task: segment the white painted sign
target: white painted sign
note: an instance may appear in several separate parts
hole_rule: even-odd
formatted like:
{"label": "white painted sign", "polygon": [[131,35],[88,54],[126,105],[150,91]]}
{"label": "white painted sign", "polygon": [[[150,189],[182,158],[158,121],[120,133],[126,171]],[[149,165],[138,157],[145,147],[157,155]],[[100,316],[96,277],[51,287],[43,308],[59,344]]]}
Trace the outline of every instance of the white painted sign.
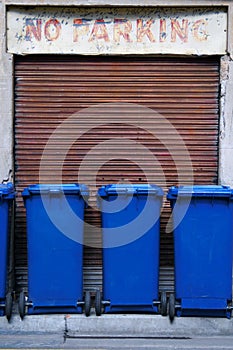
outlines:
{"label": "white painted sign", "polygon": [[69,54],[165,54],[190,54],[203,55],[222,54],[226,53],[227,29],[227,14],[225,10],[220,8],[196,8],[192,9],[188,8],[179,9],[175,8],[102,8],[65,8],[43,7],[28,8],[9,8],[7,15],[7,46],[8,52],[18,54],[58,53]]}

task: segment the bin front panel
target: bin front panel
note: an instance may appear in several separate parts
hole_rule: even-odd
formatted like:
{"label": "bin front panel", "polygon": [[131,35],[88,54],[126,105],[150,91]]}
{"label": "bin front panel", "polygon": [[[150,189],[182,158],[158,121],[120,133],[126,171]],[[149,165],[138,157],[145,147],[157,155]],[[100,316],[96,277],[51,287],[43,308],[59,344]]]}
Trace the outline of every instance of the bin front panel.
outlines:
{"label": "bin front panel", "polygon": [[[69,194],[65,196],[66,197],[54,194],[43,194],[43,202],[39,194],[34,194],[25,198],[27,217],[28,262],[28,287],[29,299],[33,304],[33,309],[28,311],[36,314],[36,309],[49,307],[54,308],[59,307],[76,308],[76,311],[82,311],[77,306],[77,301],[83,300],[83,277],[82,273],[83,259],[83,229],[84,209],[85,205],[84,201],[80,196]],[[78,227],[74,226],[72,221],[64,215],[64,201],[67,201],[73,211],[82,221]],[[55,226],[56,219],[68,228],[75,240],[70,239]],[[52,213],[53,222],[48,214]]]}
{"label": "bin front panel", "polygon": [[159,235],[151,230],[141,238],[124,246],[112,248],[105,248],[103,252],[103,263],[104,267],[103,282],[103,298],[111,303],[110,307],[106,307],[106,311],[119,311],[126,308],[130,311],[136,310],[157,311],[157,307],[153,307],[153,301],[158,301],[159,265]]}
{"label": "bin front panel", "polygon": [[6,295],[6,289],[7,269],[8,246],[8,214],[9,202],[5,200],[0,200],[0,299],[4,299]]}
{"label": "bin front panel", "polygon": [[[233,241],[232,237],[233,217],[233,206],[232,201],[227,198],[218,198],[205,197],[201,198],[193,198],[190,203],[189,207],[181,223],[175,228],[174,233],[175,259],[175,277],[176,299],[189,298],[216,299],[224,299],[225,303],[232,298],[232,247]],[[181,198],[176,201],[176,206],[173,211],[173,216],[174,224],[180,220],[180,216],[187,204],[185,198]],[[213,301],[212,308],[216,306]]]}
{"label": "bin front panel", "polygon": [[[103,244],[105,248],[103,250],[103,299],[110,302],[110,306],[105,306],[105,312],[130,311],[146,311],[153,312],[158,310],[157,306],[153,305],[153,301],[158,301],[159,297],[158,293],[159,271],[159,232],[161,201],[161,196],[149,195],[142,191],[141,194],[131,196],[130,201],[124,193],[117,195],[113,193],[104,198],[101,202],[103,234]],[[140,231],[144,228],[139,225],[131,226],[127,231],[127,224],[132,223],[141,213],[144,216],[142,222],[150,221],[151,217],[155,218],[153,224],[150,228],[141,235]],[[119,211],[114,211],[114,201],[118,199],[118,206],[124,208]],[[125,244],[122,238],[122,233],[126,235],[130,238],[129,242]],[[119,231],[119,240],[117,228],[125,225],[126,229],[122,232]],[[109,207],[109,203],[112,204],[113,212],[106,212]],[[108,229],[110,228],[116,229],[111,233]]]}
{"label": "bin front panel", "polygon": [[[9,229],[8,227],[9,219],[9,208],[15,196],[13,184],[10,183],[6,184],[0,184],[0,305],[5,303],[7,280],[8,256]],[[0,316],[5,315],[5,308],[0,308]]]}

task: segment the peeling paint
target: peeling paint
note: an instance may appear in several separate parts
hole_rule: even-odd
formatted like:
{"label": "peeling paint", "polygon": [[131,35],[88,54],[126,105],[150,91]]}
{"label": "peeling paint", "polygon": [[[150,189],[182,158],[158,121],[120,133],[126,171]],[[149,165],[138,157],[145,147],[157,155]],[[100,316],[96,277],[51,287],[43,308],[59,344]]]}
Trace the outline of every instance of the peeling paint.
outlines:
{"label": "peeling paint", "polygon": [[233,161],[232,163],[233,155],[233,107],[232,103],[233,87],[233,63],[231,57],[227,55],[221,58],[221,68],[220,72],[221,76],[221,84],[220,107],[220,123],[219,146],[219,183],[225,185],[233,186]]}
{"label": "peeling paint", "polygon": [[226,83],[228,79],[229,65],[229,60],[228,56],[223,56],[221,59],[220,79],[221,83],[220,88],[220,106],[221,116],[222,116],[220,120],[220,128],[219,139],[220,141],[224,139],[225,137],[225,107],[226,87]]}
{"label": "peeling paint", "polygon": [[208,54],[225,54],[227,45],[227,14],[225,10],[220,8],[197,8],[193,9],[187,8],[116,8],[112,9],[104,8],[45,8],[41,7],[27,8],[16,8],[10,7],[7,14],[7,36],[8,52],[17,54],[38,53],[53,53],[104,54],[154,54],[158,53],[169,54],[193,54],[197,55]]}

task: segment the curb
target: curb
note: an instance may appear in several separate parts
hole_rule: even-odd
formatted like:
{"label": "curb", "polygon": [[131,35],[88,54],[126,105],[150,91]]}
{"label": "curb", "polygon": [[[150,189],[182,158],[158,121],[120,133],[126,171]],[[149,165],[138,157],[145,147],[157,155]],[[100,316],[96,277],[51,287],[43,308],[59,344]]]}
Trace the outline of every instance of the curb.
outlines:
{"label": "curb", "polygon": [[13,315],[9,324],[4,316],[0,318],[0,332],[9,334],[12,333],[34,333],[59,333],[61,332],[70,336],[124,336],[131,337],[135,336],[146,337],[154,336],[163,337],[182,337],[205,336],[232,336],[233,332],[233,319],[215,318],[185,317],[175,318],[174,322],[171,324],[168,317],[163,317],[159,315],[139,315],[133,314],[127,315],[121,314],[103,315],[99,317],[95,316],[92,311],[92,316],[87,317],[84,315],[63,315],[34,315],[26,316],[22,321],[18,315]]}

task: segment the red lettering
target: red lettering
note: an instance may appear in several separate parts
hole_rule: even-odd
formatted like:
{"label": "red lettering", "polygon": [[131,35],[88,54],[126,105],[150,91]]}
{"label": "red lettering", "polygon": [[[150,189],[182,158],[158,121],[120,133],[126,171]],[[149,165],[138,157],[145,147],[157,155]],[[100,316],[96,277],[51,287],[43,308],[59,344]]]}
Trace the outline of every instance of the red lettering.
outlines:
{"label": "red lettering", "polygon": [[208,34],[206,29],[207,25],[207,21],[203,19],[199,19],[201,20],[197,20],[193,25],[193,35],[196,40],[201,41],[206,41],[208,38]]}
{"label": "red lettering", "polygon": [[93,28],[90,36],[89,41],[99,40],[102,39],[106,42],[108,42],[110,41],[109,38],[107,31],[107,29],[105,23],[103,19],[100,19],[96,20],[93,26]]}
{"label": "red lettering", "polygon": [[42,22],[41,19],[37,19],[36,21],[36,25],[35,25],[33,20],[28,18],[26,20],[26,34],[25,39],[28,41],[30,41],[32,38],[33,35],[37,41],[41,41],[41,26]]}
{"label": "red lettering", "polygon": [[166,38],[167,38],[166,29],[166,20],[164,19],[160,19],[160,42],[165,42]]}
{"label": "red lettering", "polygon": [[176,42],[176,35],[178,35],[180,39],[184,42],[187,42],[188,40],[188,21],[187,19],[183,19],[182,22],[182,28],[179,23],[176,19],[171,19],[171,42]]}
{"label": "red lettering", "polygon": [[89,30],[89,21],[84,19],[74,19],[73,23],[74,29],[73,36],[73,40],[74,42],[78,42],[79,36],[81,36],[87,34]]}
{"label": "red lettering", "polygon": [[142,42],[142,39],[146,34],[150,42],[154,42],[156,41],[152,32],[151,31],[151,26],[154,22],[154,20],[149,20],[145,23],[147,24],[143,24],[143,20],[141,19],[137,19],[137,40],[138,42]]}
{"label": "red lettering", "polygon": [[61,25],[59,21],[56,19],[50,19],[45,23],[44,32],[45,38],[49,41],[53,41],[57,40],[60,34],[61,29]]}
{"label": "red lettering", "polygon": [[128,42],[132,42],[131,38],[130,37],[130,33],[132,29],[132,23],[129,21],[125,19],[114,19],[114,41],[118,43],[120,42],[120,38],[121,36]]}

